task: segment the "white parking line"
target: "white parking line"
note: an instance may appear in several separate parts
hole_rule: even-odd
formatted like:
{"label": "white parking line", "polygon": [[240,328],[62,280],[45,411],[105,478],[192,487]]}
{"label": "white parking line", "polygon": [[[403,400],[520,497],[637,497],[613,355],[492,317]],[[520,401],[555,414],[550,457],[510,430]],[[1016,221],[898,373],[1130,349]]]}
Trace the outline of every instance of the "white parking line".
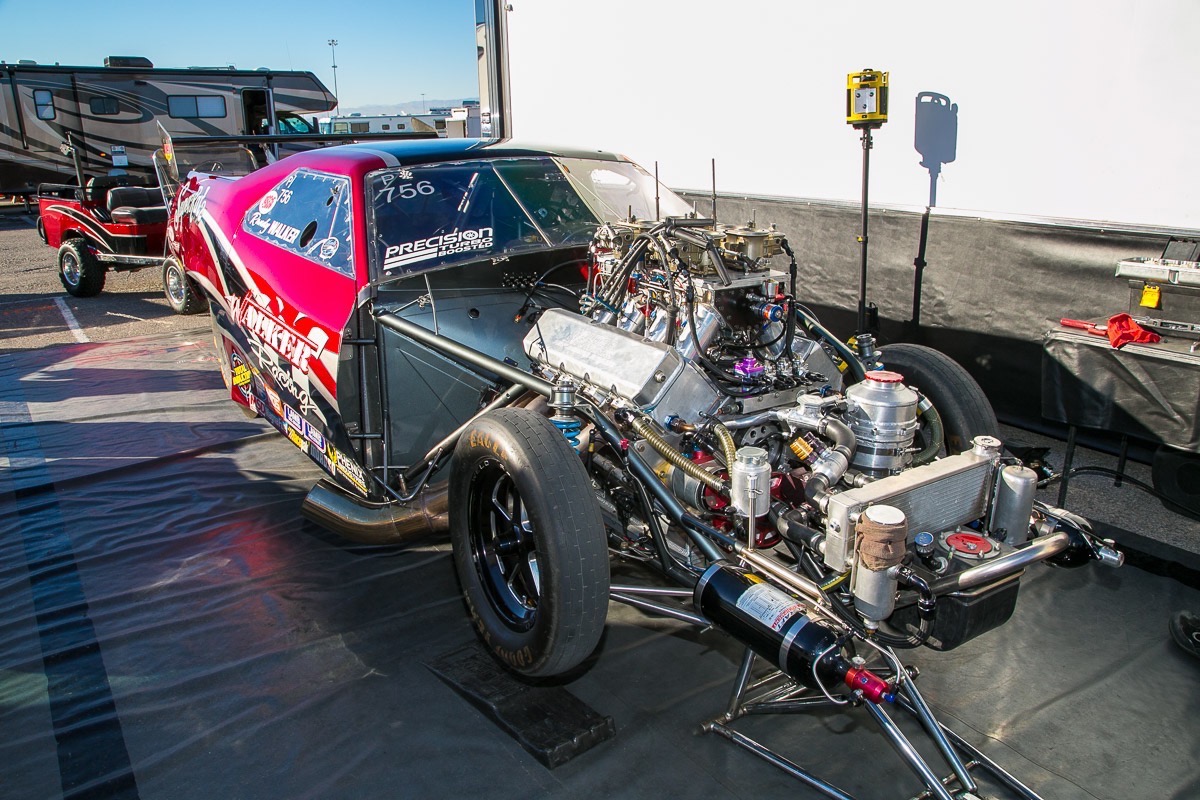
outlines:
{"label": "white parking line", "polygon": [[73,314],[62,297],[57,297],[53,300],[60,310],[68,326],[72,332],[76,340],[81,343],[86,343],[90,341],[84,332]]}

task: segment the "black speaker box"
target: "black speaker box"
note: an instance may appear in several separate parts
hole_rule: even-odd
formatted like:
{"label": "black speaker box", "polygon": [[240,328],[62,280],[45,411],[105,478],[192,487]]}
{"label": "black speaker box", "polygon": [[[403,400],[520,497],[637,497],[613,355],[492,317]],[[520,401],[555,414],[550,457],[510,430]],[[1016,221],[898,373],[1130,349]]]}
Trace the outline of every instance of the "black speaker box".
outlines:
{"label": "black speaker box", "polygon": [[1160,445],[1155,452],[1152,463],[1152,484],[1164,497],[1164,505],[1173,512],[1200,520],[1200,454],[1184,452]]}

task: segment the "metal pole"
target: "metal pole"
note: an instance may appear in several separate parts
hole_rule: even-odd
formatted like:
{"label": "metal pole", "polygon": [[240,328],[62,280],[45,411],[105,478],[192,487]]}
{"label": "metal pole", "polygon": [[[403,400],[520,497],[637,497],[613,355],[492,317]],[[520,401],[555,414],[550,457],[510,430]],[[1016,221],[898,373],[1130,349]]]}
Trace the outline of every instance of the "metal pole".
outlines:
{"label": "metal pole", "polygon": [[866,305],[868,250],[868,196],[869,174],[869,154],[873,144],[870,126],[864,126],[861,138],[863,149],[862,199],[861,218],[860,252],[861,256],[857,333],[866,333]]}
{"label": "metal pole", "polygon": [[333,76],[335,93],[335,113],[339,110],[340,104],[340,97],[338,89],[336,55],[336,47],[338,44],[338,40],[329,38],[328,43],[331,48]]}
{"label": "metal pole", "polygon": [[883,709],[872,703],[868,702],[863,704],[866,709],[879,725],[889,742],[921,779],[931,794],[939,800],[955,800],[950,794],[913,746]]}

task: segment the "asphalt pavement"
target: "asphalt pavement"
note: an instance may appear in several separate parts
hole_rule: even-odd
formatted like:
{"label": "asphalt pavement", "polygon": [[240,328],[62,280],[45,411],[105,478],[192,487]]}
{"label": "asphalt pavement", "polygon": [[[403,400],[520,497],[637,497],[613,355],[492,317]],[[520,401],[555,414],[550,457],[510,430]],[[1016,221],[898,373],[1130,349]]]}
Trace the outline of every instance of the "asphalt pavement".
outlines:
{"label": "asphalt pavement", "polygon": [[0,354],[74,342],[99,342],[194,329],[207,336],[208,315],[179,316],[172,311],[163,293],[161,271],[154,267],[132,272],[109,272],[103,293],[91,298],[75,298],[67,294],[58,277],[56,251],[42,243],[36,232],[36,216],[22,213],[20,207],[0,207]]}

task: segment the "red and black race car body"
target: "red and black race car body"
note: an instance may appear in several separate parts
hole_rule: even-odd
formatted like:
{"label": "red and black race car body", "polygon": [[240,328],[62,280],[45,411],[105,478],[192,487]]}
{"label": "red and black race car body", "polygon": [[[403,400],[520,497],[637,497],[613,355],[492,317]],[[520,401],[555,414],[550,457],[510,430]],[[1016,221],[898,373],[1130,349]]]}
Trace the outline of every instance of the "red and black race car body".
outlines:
{"label": "red and black race car body", "polygon": [[[435,353],[375,325],[371,311],[387,310],[511,364],[522,358],[521,339],[528,327],[513,325],[513,310],[520,307],[535,276],[555,261],[583,259],[586,235],[560,247],[531,248],[515,271],[505,257],[468,260],[452,269],[398,271],[388,266],[368,196],[370,182],[405,174],[405,166],[501,161],[550,164],[547,150],[462,140],[424,140],[332,148],[295,155],[238,179],[194,172],[183,181],[174,200],[167,247],[208,300],[232,400],[262,416],[315,461],[344,491],[375,502],[390,496],[371,475],[420,462],[425,450],[474,414],[494,381],[449,363]],[[462,250],[468,257],[483,239],[468,239],[489,228],[482,223],[437,238],[443,251]],[[586,157],[615,160],[616,156],[591,152]],[[438,296],[436,313],[428,299],[433,291]],[[596,221],[586,216],[588,236]]]}

